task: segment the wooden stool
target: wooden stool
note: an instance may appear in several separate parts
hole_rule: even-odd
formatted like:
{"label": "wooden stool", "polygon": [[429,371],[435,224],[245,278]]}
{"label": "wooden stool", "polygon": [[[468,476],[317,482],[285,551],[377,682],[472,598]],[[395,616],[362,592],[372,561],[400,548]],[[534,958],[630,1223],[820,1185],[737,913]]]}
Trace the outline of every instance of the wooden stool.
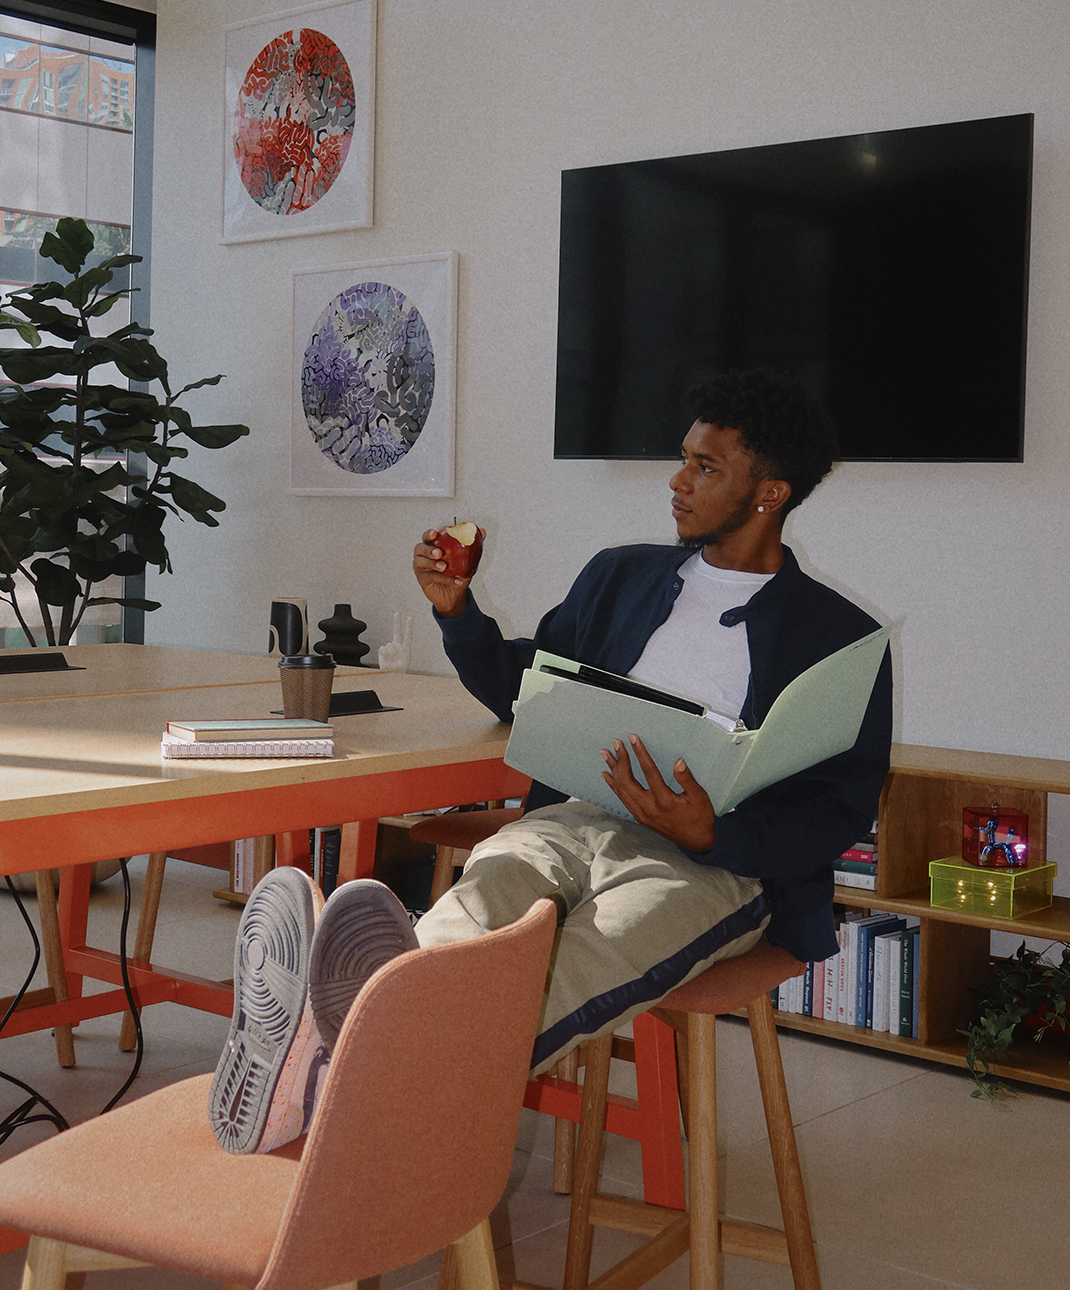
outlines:
{"label": "wooden stool", "polygon": [[430,898],[431,905],[452,886],[455,869],[462,866],[471,850],[480,842],[492,836],[507,824],[517,820],[523,815],[523,808],[495,807],[487,810],[453,811],[429,817],[412,826],[408,835],[413,842],[435,845],[436,853]]}
{"label": "wooden stool", "polygon": [[[724,960],[669,995],[654,1012],[687,1035],[686,1110],[689,1123],[689,1213],[602,1194],[597,1191],[602,1127],[605,1117],[612,1036],[589,1042],[564,1283],[565,1290],[583,1290],[589,1280],[593,1226],[603,1226],[643,1234],[650,1239],[597,1280],[598,1290],[634,1290],[689,1249],[691,1290],[714,1290],[721,1285],[721,1254],[729,1253],[791,1267],[796,1290],[820,1290],[819,1276],[769,991],[805,967],[784,950],[761,942],[753,951],[734,959]],[[715,1016],[743,1007],[747,1009],[784,1223],[784,1231],[719,1217],[717,1161]]]}

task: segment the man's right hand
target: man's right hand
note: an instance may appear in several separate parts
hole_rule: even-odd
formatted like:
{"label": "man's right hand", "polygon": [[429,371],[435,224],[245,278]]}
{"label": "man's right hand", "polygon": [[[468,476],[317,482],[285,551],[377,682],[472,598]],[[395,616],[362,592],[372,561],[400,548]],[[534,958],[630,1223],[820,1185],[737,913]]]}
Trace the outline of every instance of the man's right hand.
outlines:
{"label": "man's right hand", "polygon": [[[466,609],[468,601],[468,588],[471,578],[464,579],[445,573],[447,567],[441,548],[436,545],[437,530],[427,530],[414,550],[413,568],[417,579],[425,595],[442,617],[458,616]],[[481,533],[485,538],[486,530],[481,529]]]}

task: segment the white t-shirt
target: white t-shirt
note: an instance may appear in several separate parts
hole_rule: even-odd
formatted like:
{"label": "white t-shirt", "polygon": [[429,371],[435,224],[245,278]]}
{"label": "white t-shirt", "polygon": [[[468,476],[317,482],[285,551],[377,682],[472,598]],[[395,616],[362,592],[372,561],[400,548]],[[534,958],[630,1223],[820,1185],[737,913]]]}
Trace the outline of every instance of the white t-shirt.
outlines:
{"label": "white t-shirt", "polygon": [[711,710],[733,718],[738,717],[746,698],[750,674],[750,660],[745,623],[741,622],[732,627],[723,626],[719,620],[725,611],[743,606],[773,576],[717,568],[705,562],[698,551],[678,571],[685,582],[667,621],[652,634],[630,675],[634,679],[702,703]]}

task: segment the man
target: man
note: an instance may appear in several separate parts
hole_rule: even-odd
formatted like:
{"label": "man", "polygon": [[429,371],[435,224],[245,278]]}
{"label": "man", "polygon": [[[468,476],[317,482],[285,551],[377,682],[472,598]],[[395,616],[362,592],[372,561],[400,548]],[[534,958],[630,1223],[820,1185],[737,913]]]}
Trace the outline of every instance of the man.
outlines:
{"label": "man", "polygon": [[[871,828],[888,763],[891,728],[891,671],[885,658],[855,748],[754,795],[720,819],[682,760],[674,768],[675,785],[666,784],[634,734],[607,730],[604,777],[632,817],[632,824],[534,783],[523,819],[476,848],[459,882],[416,926],[421,946],[478,934],[517,918],[538,895],[553,895],[564,912],[533,1068],[545,1069],[583,1038],[611,1030],[720,958],[743,954],[764,934],[801,961],[821,960],[837,950],[832,915],[833,859]],[[482,614],[466,580],[449,577],[432,530],[415,549],[413,570],[439,621],[447,654],[467,688],[503,720],[510,721],[522,671],[540,648],[685,695],[756,728],[786,684],[814,663],[878,626],[850,601],[804,574],[780,538],[784,519],[831,469],[835,437],[826,416],[795,381],[757,371],[729,374],[693,390],[687,402],[694,421],[683,442],[680,467],[669,482],[679,547],[634,546],[602,551],[582,571],[565,600],[542,619],[532,639],[504,640],[495,622]],[[634,774],[633,755],[650,786],[646,789]]]}
{"label": "man", "polygon": [[[665,784],[639,740],[628,731],[606,731],[604,777],[630,814],[626,820],[533,783],[525,816],[476,848],[459,880],[412,929],[403,908],[386,888],[372,880],[343,884],[321,910],[308,876],[277,869],[253,893],[240,925],[235,970],[235,1014],[210,1097],[212,1129],[228,1151],[271,1150],[307,1127],[323,1070],[352,998],[377,966],[406,949],[466,939],[516,920],[542,895],[556,900],[561,916],[532,1068],[543,1071],[584,1038],[607,1033],[716,961],[744,953],[765,936],[804,963],[837,951],[832,915],[833,860],[870,829],[887,769],[891,731],[891,670],[886,656],[854,748],[759,792],[720,818],[682,760],[673,767],[674,784]],[[804,574],[781,540],[783,520],[830,470],[836,446],[827,417],[796,383],[766,372],[733,372],[691,392],[692,420],[670,488],[679,546],[634,545],[603,551],[588,563],[561,604],[543,617],[532,639],[507,640],[476,604],[467,580],[450,576],[431,530],[414,549],[414,572],[440,623],[446,650],[466,687],[503,720],[509,721],[523,671],[539,647],[691,698],[756,729],[784,687],[814,663],[874,630],[874,620],[836,592]],[[633,772],[633,755],[648,781],[645,788]]]}

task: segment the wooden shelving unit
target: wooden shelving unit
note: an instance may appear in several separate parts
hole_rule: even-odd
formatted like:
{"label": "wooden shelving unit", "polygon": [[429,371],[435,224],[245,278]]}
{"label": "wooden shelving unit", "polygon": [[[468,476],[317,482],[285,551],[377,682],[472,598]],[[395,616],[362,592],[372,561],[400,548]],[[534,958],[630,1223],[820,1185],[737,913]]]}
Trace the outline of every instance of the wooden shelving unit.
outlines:
{"label": "wooden shelving unit", "polygon": [[[878,832],[878,885],[875,892],[837,887],[837,902],[921,918],[921,969],[919,991],[919,1038],[909,1039],[787,1013],[776,1013],[778,1025],[865,1046],[965,1067],[965,1040],[956,1032],[967,1023],[977,1004],[970,990],[988,971],[991,929],[1070,943],[1070,899],[1056,897],[1052,907],[1012,921],[934,908],[929,904],[929,862],[960,853],[962,808],[999,803],[1028,813],[1030,853],[1038,864],[1046,860],[1048,793],[1070,794],[1070,762],[894,744],[890,771],[881,797]],[[1070,1093],[1070,1041],[1051,1032],[1037,1045],[1027,1038],[1012,1049],[1010,1060],[996,1067],[1001,1075]]]}

